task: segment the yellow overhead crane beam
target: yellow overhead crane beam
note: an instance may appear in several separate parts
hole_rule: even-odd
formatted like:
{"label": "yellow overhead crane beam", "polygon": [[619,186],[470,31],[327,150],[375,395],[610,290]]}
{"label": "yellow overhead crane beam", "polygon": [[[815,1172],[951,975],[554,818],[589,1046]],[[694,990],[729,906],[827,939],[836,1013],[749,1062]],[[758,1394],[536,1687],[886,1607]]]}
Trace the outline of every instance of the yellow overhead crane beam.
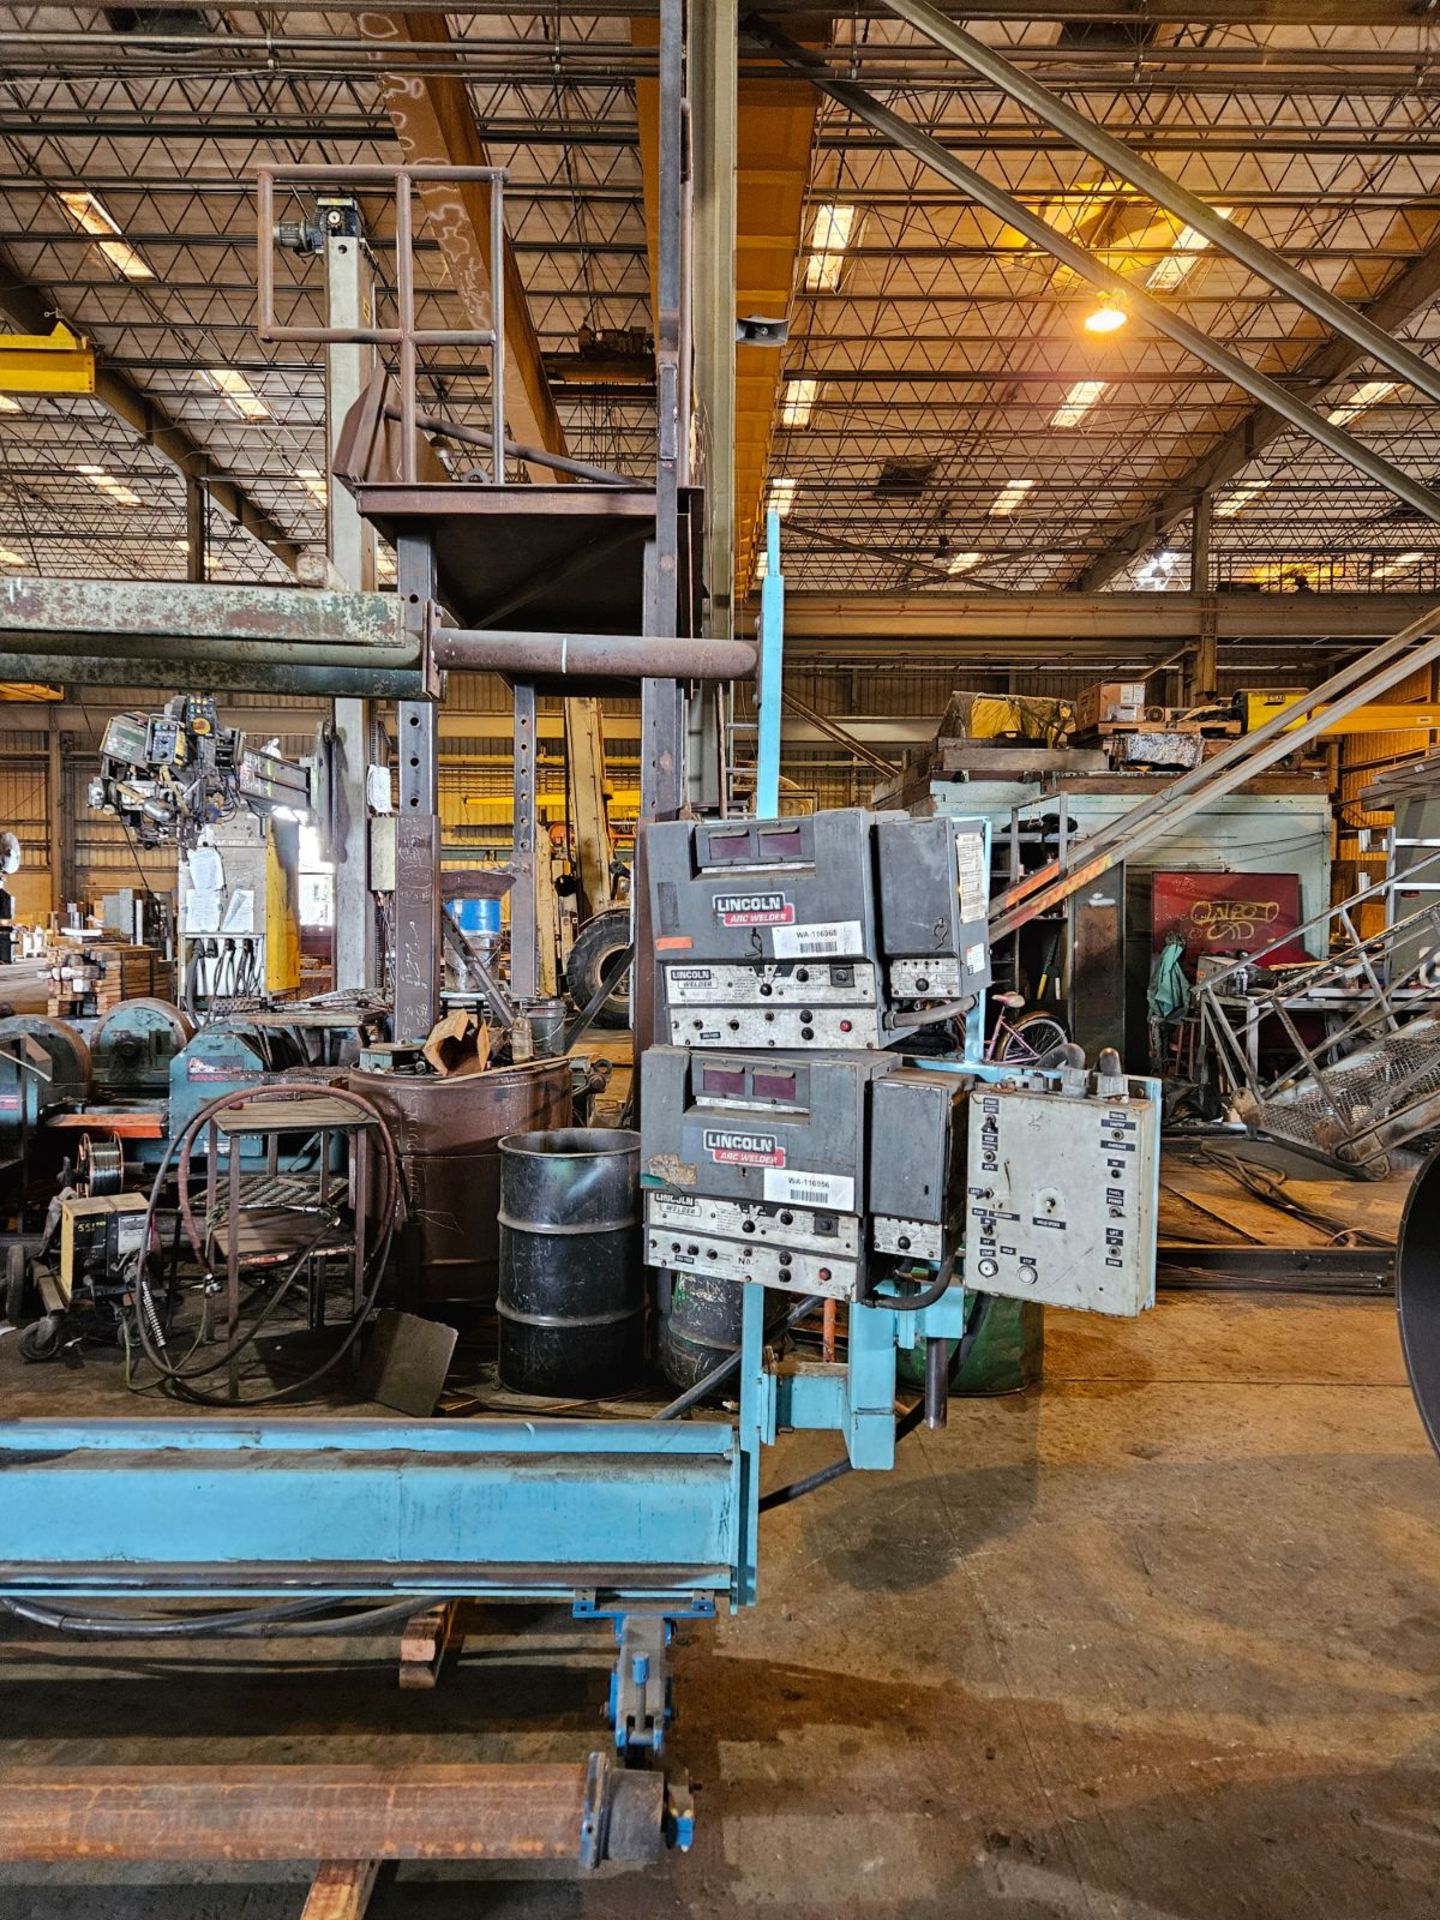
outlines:
{"label": "yellow overhead crane beam", "polygon": [[[58,321],[49,334],[0,333],[0,394],[94,394],[96,384],[95,355],[86,340]],[[56,701],[62,697],[61,689],[42,684],[0,682],[0,701]]]}
{"label": "yellow overhead crane beam", "polygon": [[87,341],[58,321],[49,335],[0,333],[0,392],[42,394],[95,393],[95,356]]}
{"label": "yellow overhead crane beam", "polygon": [[[1325,734],[1336,736],[1407,731],[1440,730],[1440,702],[1374,703],[1363,706],[1323,730]],[[1243,693],[1241,697],[1245,732],[1252,732],[1289,706],[1293,706],[1303,698],[1303,691],[1288,689]],[[1293,725],[1297,726],[1302,722],[1298,716]]]}

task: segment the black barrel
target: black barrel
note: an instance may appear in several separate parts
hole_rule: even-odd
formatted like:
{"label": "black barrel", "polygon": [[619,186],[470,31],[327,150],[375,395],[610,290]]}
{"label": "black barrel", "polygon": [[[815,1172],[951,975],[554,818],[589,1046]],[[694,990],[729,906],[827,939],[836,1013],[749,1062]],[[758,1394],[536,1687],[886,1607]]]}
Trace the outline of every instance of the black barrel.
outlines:
{"label": "black barrel", "polygon": [[[658,1289],[660,1315],[656,1357],[667,1380],[686,1390],[738,1350],[742,1339],[746,1284],[707,1274],[690,1274],[677,1271],[661,1274]],[[795,1302],[795,1296],[773,1290],[766,1292],[765,1321],[767,1333],[773,1333]],[[716,1389],[716,1398],[735,1398],[738,1392],[737,1376],[732,1375]]]}
{"label": "black barrel", "polygon": [[510,1135],[500,1141],[499,1379],[511,1391],[548,1396],[602,1398],[626,1391],[638,1381],[644,1359],[645,1281],[639,1207],[639,1134],[624,1129],[569,1128]]}

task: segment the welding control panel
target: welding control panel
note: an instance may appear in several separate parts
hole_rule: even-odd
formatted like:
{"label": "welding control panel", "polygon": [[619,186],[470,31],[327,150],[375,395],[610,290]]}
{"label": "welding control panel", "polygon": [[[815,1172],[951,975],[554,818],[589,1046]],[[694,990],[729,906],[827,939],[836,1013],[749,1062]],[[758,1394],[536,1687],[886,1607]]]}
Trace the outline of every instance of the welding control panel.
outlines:
{"label": "welding control panel", "polygon": [[963,1015],[988,983],[988,829],[983,822],[842,809],[791,819],[656,823],[645,830],[651,931],[662,1009],[661,1030],[672,1044],[701,1048],[880,1050],[929,1023]]}

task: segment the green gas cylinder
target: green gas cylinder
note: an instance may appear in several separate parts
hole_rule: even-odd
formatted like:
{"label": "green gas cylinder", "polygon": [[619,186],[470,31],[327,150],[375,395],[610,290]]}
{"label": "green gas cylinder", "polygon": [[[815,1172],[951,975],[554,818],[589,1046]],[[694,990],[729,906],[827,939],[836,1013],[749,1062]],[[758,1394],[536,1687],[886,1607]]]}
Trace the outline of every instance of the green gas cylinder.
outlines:
{"label": "green gas cylinder", "polygon": [[[1041,1304],[994,1296],[983,1327],[960,1373],[954,1392],[963,1396],[991,1396],[1019,1391],[1040,1380],[1043,1374],[1044,1310]],[[917,1390],[924,1388],[924,1351],[918,1346],[898,1353],[897,1376],[901,1384]]]}

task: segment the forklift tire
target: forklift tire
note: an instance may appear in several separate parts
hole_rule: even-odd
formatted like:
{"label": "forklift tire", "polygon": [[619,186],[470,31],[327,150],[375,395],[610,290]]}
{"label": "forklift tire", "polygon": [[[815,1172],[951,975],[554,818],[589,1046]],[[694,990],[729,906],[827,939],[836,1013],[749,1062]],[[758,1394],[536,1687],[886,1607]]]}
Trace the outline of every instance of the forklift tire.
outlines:
{"label": "forklift tire", "polygon": [[53,1360],[60,1351],[63,1332],[63,1320],[59,1314],[47,1314],[24,1330],[19,1339],[19,1351],[23,1361],[35,1363]]}
{"label": "forklift tire", "polygon": [[19,1244],[11,1244],[6,1252],[4,1305],[3,1318],[18,1327],[23,1321],[27,1289],[29,1262],[25,1247]]}
{"label": "forklift tire", "polygon": [[[566,976],[567,989],[578,1011],[588,1005],[620,952],[630,943],[630,912],[628,907],[615,907],[597,914],[581,928],[568,957]],[[630,1024],[628,973],[603,1005],[594,1023],[598,1028],[625,1030]]]}

